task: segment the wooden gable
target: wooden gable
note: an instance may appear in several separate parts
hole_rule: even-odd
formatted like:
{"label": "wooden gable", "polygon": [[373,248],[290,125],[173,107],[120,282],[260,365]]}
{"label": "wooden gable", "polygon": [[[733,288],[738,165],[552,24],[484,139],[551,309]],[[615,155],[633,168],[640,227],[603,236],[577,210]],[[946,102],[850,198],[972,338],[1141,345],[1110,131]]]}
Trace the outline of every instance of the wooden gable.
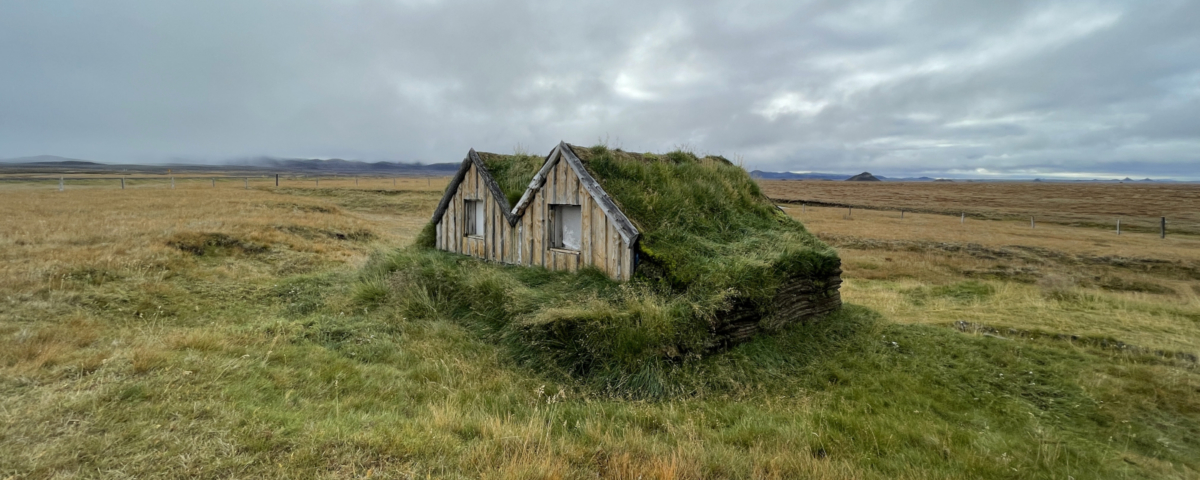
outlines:
{"label": "wooden gable", "polygon": [[[551,153],[516,206],[510,209],[507,200],[473,149],[449,187],[433,218],[437,228],[436,248],[494,261],[520,265],[539,266],[552,270],[574,271],[592,265],[618,280],[629,280],[636,265],[636,244],[639,232],[588,172],[566,143],[561,143]],[[553,211],[556,205],[579,207],[578,250],[553,247],[555,229]],[[466,201],[483,201],[484,229],[481,235],[466,235]]]}

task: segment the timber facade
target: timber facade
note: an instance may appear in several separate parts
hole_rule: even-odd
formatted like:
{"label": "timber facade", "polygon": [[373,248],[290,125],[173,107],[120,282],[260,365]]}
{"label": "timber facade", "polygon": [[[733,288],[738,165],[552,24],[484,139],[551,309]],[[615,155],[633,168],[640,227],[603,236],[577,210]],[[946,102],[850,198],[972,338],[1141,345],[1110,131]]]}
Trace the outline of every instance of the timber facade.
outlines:
{"label": "timber facade", "polygon": [[586,169],[568,145],[561,142],[550,154],[516,205],[512,207],[476,151],[471,150],[448,187],[432,219],[436,226],[436,248],[501,263],[544,267],[551,270],[575,271],[588,266],[594,266],[616,280],[629,280],[637,266],[637,243],[640,233]]}

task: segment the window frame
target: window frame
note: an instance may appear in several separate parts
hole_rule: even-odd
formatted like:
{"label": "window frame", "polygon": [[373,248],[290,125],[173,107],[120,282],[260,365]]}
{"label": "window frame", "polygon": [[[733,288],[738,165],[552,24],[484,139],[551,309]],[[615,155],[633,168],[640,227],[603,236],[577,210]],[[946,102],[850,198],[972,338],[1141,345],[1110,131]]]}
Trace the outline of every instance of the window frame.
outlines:
{"label": "window frame", "polygon": [[[550,248],[567,252],[578,252],[582,251],[584,242],[582,224],[582,206],[575,204],[548,204],[549,213],[547,217],[550,221]],[[564,241],[564,227],[566,223],[563,217],[565,209],[572,208],[578,212],[575,217],[579,222],[576,231],[578,238],[578,244],[576,248],[572,248],[566,245]]]}
{"label": "window frame", "polygon": [[485,209],[483,200],[475,199],[464,199],[463,208],[463,236],[473,238],[482,238],[485,236],[486,224],[486,214],[482,211]]}

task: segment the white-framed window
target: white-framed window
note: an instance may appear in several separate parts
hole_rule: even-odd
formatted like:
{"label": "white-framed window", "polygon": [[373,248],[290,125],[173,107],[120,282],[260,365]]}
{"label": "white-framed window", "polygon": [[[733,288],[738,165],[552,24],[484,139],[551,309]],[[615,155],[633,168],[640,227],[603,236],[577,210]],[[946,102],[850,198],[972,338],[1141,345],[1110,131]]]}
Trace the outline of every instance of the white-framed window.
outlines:
{"label": "white-framed window", "polygon": [[580,250],[582,234],[582,214],[581,206],[577,205],[554,204],[550,206],[552,225],[552,247],[567,250]]}
{"label": "white-framed window", "polygon": [[463,230],[466,236],[484,236],[484,220],[486,216],[484,212],[484,202],[479,200],[464,200],[464,226]]}

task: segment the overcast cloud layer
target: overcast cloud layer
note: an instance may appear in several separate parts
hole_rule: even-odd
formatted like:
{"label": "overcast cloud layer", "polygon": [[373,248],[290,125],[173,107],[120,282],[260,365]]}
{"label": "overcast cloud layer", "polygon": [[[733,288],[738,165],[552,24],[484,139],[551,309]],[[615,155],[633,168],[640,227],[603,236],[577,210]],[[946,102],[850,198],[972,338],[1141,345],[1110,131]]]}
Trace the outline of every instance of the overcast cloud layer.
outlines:
{"label": "overcast cloud layer", "polygon": [[47,153],[109,162],[208,161],[259,155],[435,162],[459,161],[468,148],[510,153],[517,144],[534,153],[545,153],[560,140],[591,145],[599,140],[628,150],[661,151],[685,144],[699,152],[743,157],[748,169],[874,173],[886,175],[1049,175],[1200,178],[1200,1],[1057,1],[675,2],[609,1],[580,6],[566,2],[308,1],[58,1],[0,2],[0,158]]}

